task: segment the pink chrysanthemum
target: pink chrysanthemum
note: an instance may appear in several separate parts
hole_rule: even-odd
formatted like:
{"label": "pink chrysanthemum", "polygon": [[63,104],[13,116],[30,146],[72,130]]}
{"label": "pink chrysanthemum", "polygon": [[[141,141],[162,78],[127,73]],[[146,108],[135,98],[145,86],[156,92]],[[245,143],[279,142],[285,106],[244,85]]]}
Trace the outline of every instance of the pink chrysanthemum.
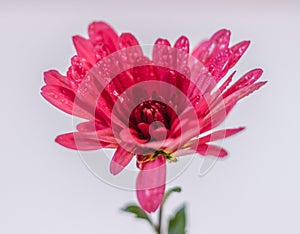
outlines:
{"label": "pink chrysanthemum", "polygon": [[224,29],[217,32],[210,39],[203,42],[189,55],[189,40],[182,35],[173,46],[165,39],[158,39],[153,47],[151,59],[145,56],[136,38],[131,33],[124,33],[119,36],[110,26],[103,22],[95,22],[89,25],[89,39],[74,35],[73,40],[77,53],[71,60],[71,64],[65,76],[53,70],[45,72],[44,76],[46,85],[42,89],[42,96],[52,104],[67,113],[87,120],[77,125],[77,131],[61,135],[56,138],[56,142],[68,148],[79,150],[95,150],[103,148],[117,148],[110,163],[110,172],[115,175],[119,173],[135,158],[139,172],[136,183],[138,201],[143,209],[148,212],[153,212],[160,206],[165,191],[166,173],[166,161],[176,161],[177,157],[195,152],[201,155],[210,155],[218,157],[225,157],[227,153],[225,149],[210,143],[240,132],[244,128],[239,128],[211,131],[221,124],[238,101],[263,86],[266,82],[256,82],[262,74],[262,69],[255,69],[247,73],[229,87],[235,73],[234,71],[223,81],[226,74],[238,61],[249,46],[249,41],[243,41],[229,48],[230,32]]}

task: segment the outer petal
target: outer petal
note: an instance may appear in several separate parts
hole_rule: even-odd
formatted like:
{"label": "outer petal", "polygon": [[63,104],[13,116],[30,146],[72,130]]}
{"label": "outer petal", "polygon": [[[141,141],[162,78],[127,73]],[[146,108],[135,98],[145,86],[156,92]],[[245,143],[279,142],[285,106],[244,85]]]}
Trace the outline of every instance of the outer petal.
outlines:
{"label": "outer petal", "polygon": [[75,94],[69,89],[63,87],[51,85],[47,85],[42,88],[42,92],[41,95],[54,106],[69,114],[77,116],[86,119],[94,119],[93,115],[81,107],[79,106],[74,106],[74,104]]}
{"label": "outer petal", "polygon": [[165,190],[166,174],[166,161],[164,156],[158,156],[155,160],[142,164],[142,167],[137,179],[136,183],[137,195],[138,200],[143,210],[150,213],[155,211],[158,209],[162,202]]}
{"label": "outer petal", "polygon": [[195,137],[200,134],[200,130],[199,121],[196,114],[194,109],[192,108],[188,108],[190,109],[187,109],[176,118],[172,124],[170,131],[170,137],[175,137],[180,139],[181,144],[184,144],[192,138]]}
{"label": "outer petal", "polygon": [[136,64],[139,57],[143,56],[142,48],[140,47],[138,42],[137,40],[132,34],[128,33],[122,33],[119,39],[119,47],[124,50],[122,50],[119,52],[123,55],[119,56],[122,61],[122,65],[123,69],[126,69],[127,67],[131,67],[135,65]]}
{"label": "outer petal", "polygon": [[195,148],[199,145],[202,145],[211,142],[223,139],[234,135],[245,129],[245,127],[238,127],[240,128],[225,129],[217,131],[214,132],[198,139],[195,139],[188,142],[183,148],[184,149],[189,147],[194,148]]}
{"label": "outer petal", "polygon": [[[168,68],[173,68],[174,66],[174,56],[171,54],[172,50],[171,45],[168,40],[159,38],[160,39],[157,39],[153,48],[153,53],[152,55],[153,61],[155,64],[155,65]],[[160,78],[163,78],[165,74],[165,70],[164,72],[160,72],[160,69],[158,69],[159,71]]]}
{"label": "outer petal", "polygon": [[47,85],[50,85],[61,86],[65,88],[69,88],[68,86],[68,82],[66,77],[60,74],[58,71],[54,70],[51,70],[44,72],[44,80]]}
{"label": "outer petal", "polygon": [[94,48],[92,43],[88,40],[80,36],[74,36],[72,39],[78,55],[83,58],[87,59],[91,64],[94,64],[96,62],[94,52]]}
{"label": "outer petal", "polygon": [[[119,45],[121,49],[139,45],[139,43],[135,37],[130,33],[122,33],[119,38]],[[137,47],[138,51],[136,52],[140,52],[138,53],[142,54],[142,51],[140,47]]]}
{"label": "outer petal", "polygon": [[173,53],[176,54],[176,71],[177,71],[183,74],[186,73],[187,73],[188,69],[187,67],[189,55],[189,41],[187,37],[183,36],[182,36],[175,42],[174,47],[175,49]]}
{"label": "outer petal", "polygon": [[188,54],[189,52],[189,41],[187,37],[183,36],[182,36],[175,42],[174,47],[175,48],[181,50]]}
{"label": "outer petal", "polygon": [[216,56],[219,52],[221,50],[228,48],[230,37],[230,31],[225,29],[222,29],[217,32],[207,41],[202,42],[191,54],[206,65],[206,62]]}
{"label": "outer petal", "polygon": [[101,43],[96,45],[95,44],[94,50],[95,56],[98,62],[99,61],[101,60],[113,52],[111,50],[106,44],[102,43]]}
{"label": "outer petal", "polygon": [[217,32],[208,40],[203,42],[193,51],[192,55],[195,57],[207,67],[209,71],[215,78],[217,83],[221,78],[225,76],[229,69],[235,65],[246,50],[249,44],[249,41],[244,41],[237,44],[231,48],[229,48],[230,35],[230,31],[224,29]]}
{"label": "outer petal", "polygon": [[251,84],[236,91],[225,98],[217,105],[211,110],[209,115],[205,117],[205,119],[200,121],[202,122],[200,124],[202,128],[200,133],[202,133],[216,127],[221,123],[222,123],[232,109],[236,104],[238,101],[252,93],[267,83],[266,81],[264,82],[256,82],[258,83]]}
{"label": "outer petal", "polygon": [[225,98],[224,97],[224,102],[226,106],[228,106],[235,102],[236,102],[247,96],[257,90],[261,87],[267,83],[267,81],[262,81],[264,82],[259,82],[252,84],[251,84],[236,91]]}
{"label": "outer petal", "polygon": [[114,154],[114,155],[110,164],[110,172],[114,175],[118,174],[119,173],[129,164],[132,159],[135,153],[129,152],[121,147],[122,146],[119,146]]}
{"label": "outer petal", "polygon": [[222,93],[228,86],[231,82],[233,78],[234,74],[235,76],[236,71],[234,71],[224,82],[220,87],[218,91],[220,93]]}
{"label": "outer petal", "polygon": [[110,127],[105,124],[101,122],[95,121],[97,122],[93,121],[87,121],[89,122],[84,122],[77,124],[76,129],[80,132],[92,132],[105,129]]}
{"label": "outer petal", "polygon": [[228,103],[223,102],[217,107],[210,111],[210,112],[204,119],[200,119],[200,124],[201,128],[200,133],[203,133],[219,126],[226,118],[237,102],[236,100],[232,100],[232,102],[226,102]]}
{"label": "outer petal", "polygon": [[196,148],[197,153],[201,154],[201,155],[205,156],[209,155],[214,156],[221,158],[222,158],[228,155],[227,151],[224,149],[218,146],[214,145],[202,144],[203,145],[198,145],[197,150]]}
{"label": "outer petal", "polygon": [[224,92],[223,96],[224,98],[228,96],[238,90],[242,88],[250,85],[254,83],[260,78],[263,73],[263,70],[261,69],[254,69],[248,72],[244,75],[235,83],[229,88]]}
{"label": "outer petal", "polygon": [[229,68],[232,68],[239,60],[245,52],[249,46],[250,45],[250,41],[243,41],[235,45],[230,48],[232,53],[232,55],[231,59],[229,63]]}
{"label": "outer petal", "polygon": [[209,71],[215,78],[216,82],[219,82],[222,77],[226,74],[229,68],[228,63],[230,59],[231,55],[231,51],[229,49],[225,49],[221,51],[213,57],[212,58],[206,65],[207,66]]}
{"label": "outer petal", "polygon": [[63,146],[67,148],[78,150],[95,150],[103,148],[116,148],[117,144],[113,142],[108,142],[100,141],[97,137],[96,133],[86,132],[72,132],[74,133],[69,133],[63,134],[59,136],[55,139],[56,142]]}
{"label": "outer petal", "polygon": [[196,141],[200,144],[202,144],[218,140],[226,138],[236,134],[245,129],[244,127],[239,127],[241,128],[230,129],[226,129],[217,131],[203,137]]}
{"label": "outer petal", "polygon": [[103,22],[94,22],[89,25],[88,32],[92,43],[96,45],[97,44],[99,44],[104,43],[110,50],[110,52],[114,52],[116,50],[116,46],[118,41],[118,36],[116,32],[107,24]]}

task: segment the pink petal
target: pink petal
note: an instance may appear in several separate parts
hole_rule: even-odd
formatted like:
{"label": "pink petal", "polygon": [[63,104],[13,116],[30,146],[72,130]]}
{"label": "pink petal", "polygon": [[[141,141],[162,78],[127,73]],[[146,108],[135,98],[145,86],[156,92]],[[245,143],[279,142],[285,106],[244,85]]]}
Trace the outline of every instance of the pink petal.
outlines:
{"label": "pink petal", "polygon": [[210,73],[214,76],[216,82],[218,82],[221,78],[225,76],[229,68],[229,63],[232,56],[232,51],[228,47],[230,39],[230,31],[223,29],[214,34],[209,40],[203,42],[193,51],[192,55],[205,65]]}
{"label": "pink petal", "polygon": [[75,94],[70,90],[66,88],[52,85],[47,85],[43,87],[42,86],[42,91],[41,95],[54,106],[71,115],[73,115],[86,119],[92,119],[95,117],[94,116],[83,108],[77,105],[74,106],[74,104]]}
{"label": "pink petal", "polygon": [[[138,46],[139,44],[139,43],[135,37],[130,33],[122,33],[119,38],[119,44],[121,49],[127,48],[129,47]],[[142,55],[141,47],[139,50]]]}
{"label": "pink petal", "polygon": [[[183,74],[187,73],[187,70],[189,70],[187,67],[189,55],[189,39],[184,36],[182,36],[175,42],[174,49],[173,53],[176,54],[176,67],[174,67],[175,70],[180,73]],[[183,85],[181,83],[181,85],[179,88]],[[180,77],[177,78],[180,80]]]}
{"label": "pink petal", "polygon": [[149,130],[150,135],[152,139],[154,139],[158,141],[166,139],[169,133],[169,130],[164,127],[160,127],[156,129],[153,128],[153,126],[152,124]]}
{"label": "pink petal", "polygon": [[170,131],[170,137],[176,137],[180,139],[181,144],[184,144],[192,138],[197,136],[198,134],[199,136],[200,130],[199,121],[194,109],[192,108],[188,108],[190,109],[187,109],[176,118],[172,124]]}
{"label": "pink petal", "polygon": [[[97,138],[101,141],[111,143],[117,144],[117,141],[115,137],[114,133],[111,128],[107,128],[105,129],[97,130],[96,132]],[[94,134],[93,131],[92,134]]]}
{"label": "pink petal", "polygon": [[73,42],[78,55],[83,58],[87,59],[91,64],[94,64],[96,62],[94,52],[94,48],[92,43],[88,40],[80,36],[73,36]]}
{"label": "pink petal", "polygon": [[102,123],[98,121],[97,122],[93,121],[87,121],[89,122],[84,122],[77,124],[77,126],[76,127],[79,132],[92,132],[105,129],[109,127],[110,126],[108,126],[104,123]]}
{"label": "pink petal", "polygon": [[265,82],[259,82],[252,84],[249,85],[240,89],[229,95],[224,98],[224,102],[226,106],[230,105],[233,103],[238,101],[252,93],[257,90],[261,87],[267,83],[267,81],[263,81]]}
{"label": "pink petal", "polygon": [[116,51],[116,47],[118,40],[118,36],[116,32],[107,24],[103,22],[94,22],[89,25],[88,32],[92,43],[96,45],[102,43],[103,43],[110,48],[111,52],[112,52]]}
{"label": "pink petal", "polygon": [[210,111],[209,115],[205,116],[205,118],[204,119],[200,119],[199,123],[201,127],[200,133],[203,133],[219,126],[226,118],[237,102],[237,101],[232,100],[232,102],[226,104],[223,100],[219,106],[221,107],[216,107],[212,110]]}
{"label": "pink petal", "polygon": [[218,140],[226,138],[236,134],[245,129],[244,127],[239,127],[241,128],[228,129],[220,130],[212,133],[206,136],[199,138],[199,140],[197,140],[198,144],[202,144]]}
{"label": "pink petal", "polygon": [[137,40],[132,34],[128,33],[122,33],[119,39],[119,44],[121,49],[124,49],[119,52],[121,54],[120,59],[122,62],[122,67],[125,69],[129,68],[135,65],[136,64],[139,57],[143,56],[142,48],[140,47],[138,42]]}
{"label": "pink petal", "polygon": [[161,45],[170,47],[171,46],[170,42],[166,39],[164,39],[160,38],[156,40],[155,45]]}
{"label": "pink petal", "polygon": [[94,53],[97,61],[100,61],[101,60],[112,53],[113,52],[109,47],[109,46],[103,43],[102,43],[95,45],[94,49]]}
{"label": "pink petal", "polygon": [[106,142],[100,141],[95,133],[90,133],[72,132],[74,133],[69,133],[63,134],[59,136],[55,139],[56,142],[63,146],[67,148],[78,150],[95,150],[103,148],[115,148],[117,145],[114,143],[110,142]]}
{"label": "pink petal", "polygon": [[196,137],[200,134],[200,130],[199,121],[197,120],[189,120],[191,121],[186,121],[188,122],[182,125],[182,129],[181,136],[177,138],[181,139],[180,140],[180,146],[184,145],[185,144],[190,140],[195,137]]}
{"label": "pink petal", "polygon": [[218,82],[227,72],[229,68],[228,63],[230,59],[231,55],[231,51],[228,49],[224,49],[214,56],[206,65],[207,66],[209,71],[215,78],[216,82]]}
{"label": "pink petal", "polygon": [[234,74],[235,76],[236,71],[234,71],[225,81],[221,86],[219,89],[219,92],[222,93],[228,86],[231,82],[233,78]]}
{"label": "pink petal", "polygon": [[227,90],[225,92],[223,95],[224,98],[228,96],[234,92],[240,89],[256,82],[261,76],[263,72],[263,70],[261,69],[254,69],[248,72],[244,75],[235,83]]}
{"label": "pink petal", "polygon": [[222,29],[218,31],[210,38],[210,41],[213,43],[216,50],[221,50],[227,48],[228,48],[229,43],[230,39],[231,32],[229,30],[225,29]]}
{"label": "pink petal", "polygon": [[147,139],[150,138],[149,130],[150,126],[149,124],[142,122],[141,122],[137,124],[138,127],[142,133]]}
{"label": "pink petal", "polygon": [[119,173],[129,164],[132,159],[134,155],[134,153],[133,152],[129,152],[121,147],[122,146],[119,146],[114,154],[110,164],[110,172],[114,175],[118,174]]}
{"label": "pink petal", "polygon": [[217,105],[210,111],[210,115],[206,116],[204,120],[200,123],[202,130],[201,128],[201,133],[202,133],[216,127],[221,123],[222,123],[232,109],[238,101],[252,93],[267,83],[266,81],[264,82],[260,82],[252,84],[251,84],[236,91],[220,101],[218,105]]}
{"label": "pink petal", "polygon": [[157,67],[157,71],[159,76],[161,79],[164,78],[164,77],[166,73],[166,69],[163,68],[173,68],[174,66],[174,62],[177,62],[174,60],[174,56],[171,53],[172,47],[171,49],[171,45],[168,40],[162,39],[158,39],[155,43],[154,47],[153,48],[153,56],[152,54],[153,62],[154,62],[156,66],[161,66],[162,68]]}
{"label": "pink petal", "polygon": [[215,156],[221,158],[222,158],[228,155],[227,151],[224,149],[218,146],[205,144],[201,144],[203,145],[198,145],[196,152],[204,156],[210,155],[211,156]]}
{"label": "pink petal", "polygon": [[177,151],[172,154],[174,157],[180,157],[190,155],[195,153],[195,149],[188,147],[184,148],[183,148]]}
{"label": "pink petal", "polygon": [[44,72],[44,80],[47,85],[50,85],[61,86],[65,88],[69,88],[68,86],[68,82],[66,77],[60,74],[58,71],[54,70],[51,70]]}
{"label": "pink petal", "polygon": [[207,40],[202,42],[193,50],[192,55],[193,57],[197,59],[201,62],[206,60],[208,56],[209,52],[209,50],[208,49],[211,44],[211,42]]}
{"label": "pink petal", "polygon": [[192,53],[192,55],[198,59],[198,60],[206,65],[208,61],[215,57],[219,52],[221,50],[228,48],[230,37],[230,31],[225,29],[222,29],[217,32],[207,41],[202,42]]}
{"label": "pink petal", "polygon": [[250,45],[250,41],[243,41],[235,45],[230,48],[232,53],[232,55],[231,59],[229,63],[229,68],[232,68],[239,60],[245,52],[249,46]]}
{"label": "pink petal", "polygon": [[174,48],[181,50],[188,54],[189,52],[189,41],[187,37],[183,36],[181,36],[175,43]]}
{"label": "pink petal", "polygon": [[155,160],[142,164],[142,168],[138,175],[136,183],[137,195],[138,200],[143,210],[150,213],[155,211],[158,209],[162,202],[165,190],[166,174],[166,161],[164,156],[158,156]]}
{"label": "pink petal", "polygon": [[147,142],[149,140],[145,139],[142,139],[139,134],[135,129],[129,128],[124,128],[120,133],[119,135],[121,140],[129,144],[143,144]]}
{"label": "pink petal", "polygon": [[67,77],[69,82],[69,85],[70,89],[75,90],[77,90],[80,85],[84,79],[88,71],[91,67],[91,65],[86,59],[82,58],[77,55],[76,55],[71,58],[71,65],[68,69],[67,73]]}

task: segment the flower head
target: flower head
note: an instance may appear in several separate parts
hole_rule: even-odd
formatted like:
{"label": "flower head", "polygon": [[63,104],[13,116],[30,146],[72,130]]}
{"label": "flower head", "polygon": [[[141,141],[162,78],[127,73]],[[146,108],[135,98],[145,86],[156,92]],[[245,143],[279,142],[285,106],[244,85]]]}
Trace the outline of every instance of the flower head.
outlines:
{"label": "flower head", "polygon": [[189,40],[182,35],[173,46],[166,39],[158,39],[152,47],[152,58],[145,56],[141,46],[133,35],[129,33],[117,34],[110,26],[103,22],[95,22],[89,25],[88,31],[89,35],[88,39],[78,36],[73,37],[73,41],[77,54],[71,58],[71,64],[65,76],[53,70],[45,72],[44,77],[46,85],[42,89],[42,94],[45,99],[58,108],[67,113],[81,118],[86,121],[77,125],[77,131],[61,135],[56,138],[56,142],[68,148],[79,150],[95,150],[103,148],[116,148],[110,164],[110,172],[115,175],[121,172],[134,158],[139,172],[136,183],[137,195],[141,207],[148,212],[154,212],[160,205],[164,195],[166,179],[166,163],[176,161],[178,157],[196,152],[201,155],[210,155],[218,157],[224,157],[228,154],[224,148],[211,143],[240,132],[243,128],[236,128],[220,130],[213,130],[223,122],[237,102],[266,83],[257,81],[262,74],[262,69],[251,70],[230,86],[235,72],[224,78],[228,72],[238,61],[249,46],[249,41],[243,41],[233,46],[229,47],[230,31],[224,29],[217,32],[209,39],[202,42],[190,55]]}

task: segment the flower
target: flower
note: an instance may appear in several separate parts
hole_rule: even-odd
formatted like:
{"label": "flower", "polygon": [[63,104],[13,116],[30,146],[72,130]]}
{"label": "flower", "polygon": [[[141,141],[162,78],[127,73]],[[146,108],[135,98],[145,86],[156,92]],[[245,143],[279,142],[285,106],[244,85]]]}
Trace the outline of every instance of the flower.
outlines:
{"label": "flower", "polygon": [[225,119],[237,102],[262,86],[267,82],[257,82],[262,74],[262,69],[251,70],[230,86],[235,72],[233,72],[224,80],[228,72],[238,61],[249,46],[249,41],[243,41],[229,48],[230,31],[223,29],[217,32],[208,40],[204,41],[189,55],[189,41],[185,36],[181,36],[173,46],[165,39],[158,39],[152,49],[152,58],[145,56],[141,46],[133,35],[129,33],[118,34],[107,24],[103,22],[94,22],[89,25],[88,32],[88,39],[78,36],[73,36],[73,41],[77,54],[72,59],[66,75],[62,75],[56,71],[51,70],[44,73],[44,79],[46,84],[42,89],[42,96],[53,105],[65,112],[87,120],[77,125],[77,131],[60,135],[56,138],[56,142],[67,148],[78,150],[95,150],[103,148],[116,148],[110,164],[110,172],[114,175],[118,174],[135,158],[139,173],[136,180],[137,198],[142,208],[148,212],[154,212],[161,204],[165,190],[166,176],[166,163],[176,161],[178,157],[195,152],[203,156],[210,155],[222,158],[227,155],[227,151],[221,147],[210,143],[233,135],[245,129],[241,127],[229,129],[215,130]]}

